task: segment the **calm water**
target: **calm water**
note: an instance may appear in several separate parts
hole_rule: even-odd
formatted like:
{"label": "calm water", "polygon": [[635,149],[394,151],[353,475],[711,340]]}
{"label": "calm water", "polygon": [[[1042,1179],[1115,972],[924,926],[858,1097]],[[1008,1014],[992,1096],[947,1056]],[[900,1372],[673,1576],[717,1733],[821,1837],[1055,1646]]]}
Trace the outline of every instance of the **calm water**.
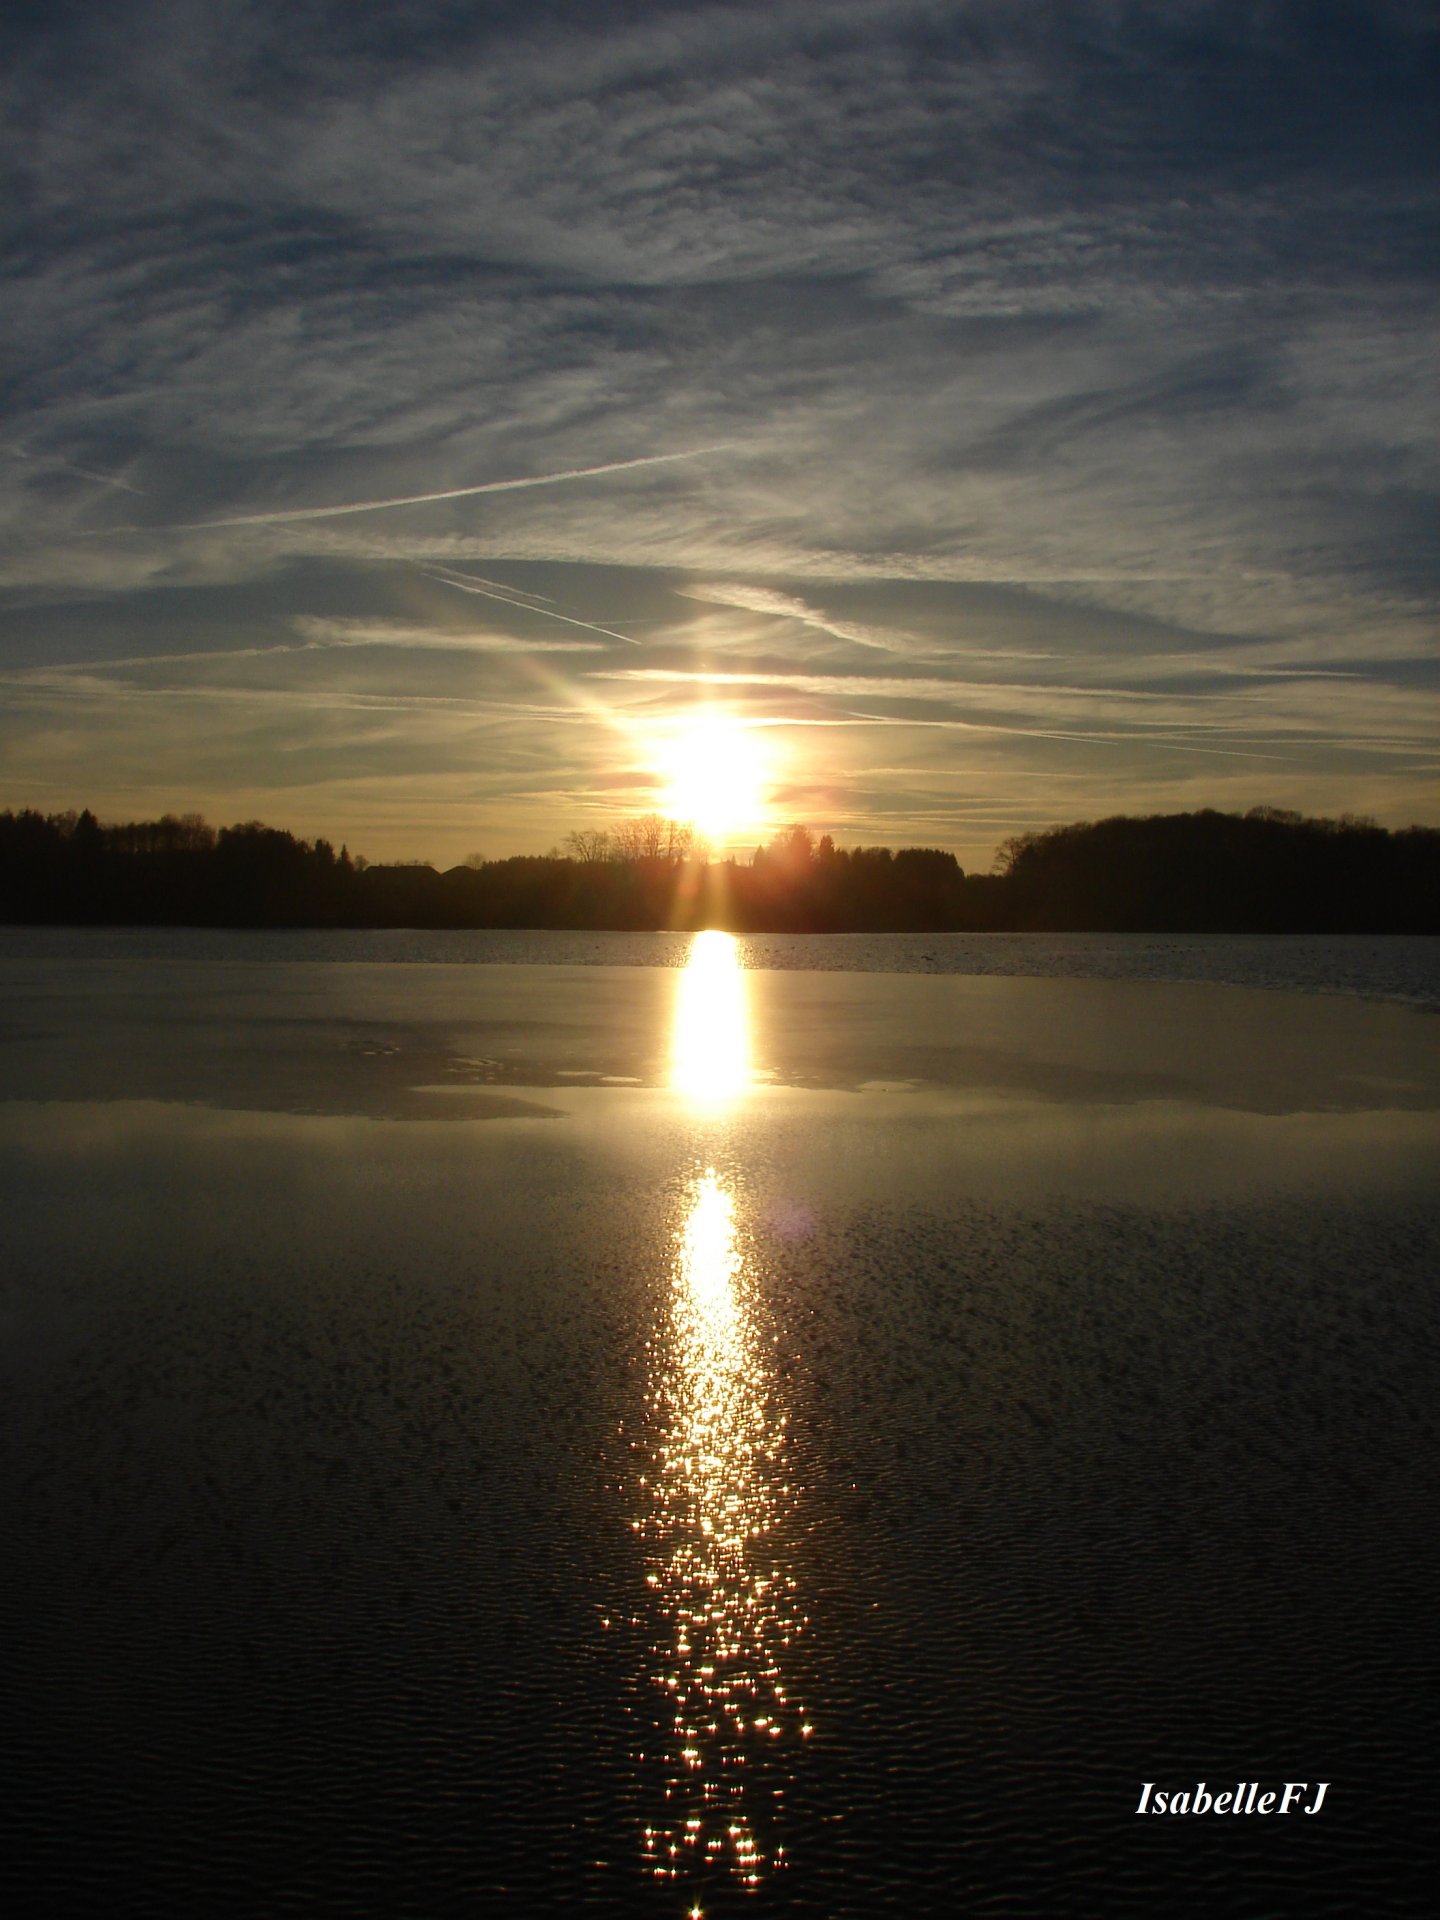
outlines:
{"label": "calm water", "polygon": [[[1436,1306],[1440,1036],[1425,942],[708,941],[636,936],[70,934],[39,931],[0,944],[7,1568],[0,1633],[10,1771],[0,1878],[31,1912],[786,1914],[1166,1912],[1185,1899],[1244,1915],[1414,1912],[1431,1850]],[[1142,1782],[1189,1789],[1330,1781],[1316,1818],[1137,1818]]]}
{"label": "calm water", "polygon": [[[753,970],[950,973],[963,975],[1196,982],[1386,999],[1440,1009],[1440,940],[1419,936],[1252,936],[965,934],[745,935],[736,940],[742,965]],[[0,960],[191,962],[332,962],[365,964],[685,966],[692,936],[675,934],[433,930],[257,931],[146,929],[0,928]]]}

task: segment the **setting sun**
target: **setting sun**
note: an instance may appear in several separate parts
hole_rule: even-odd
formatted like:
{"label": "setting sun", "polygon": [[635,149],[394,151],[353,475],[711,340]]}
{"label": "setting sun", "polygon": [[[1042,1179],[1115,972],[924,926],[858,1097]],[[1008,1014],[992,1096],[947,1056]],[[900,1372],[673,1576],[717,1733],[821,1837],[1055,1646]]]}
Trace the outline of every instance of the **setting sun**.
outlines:
{"label": "setting sun", "polygon": [[733,834],[769,824],[766,801],[767,771],[754,731],[723,712],[705,712],[676,729],[662,744],[658,766],[665,782],[660,798],[661,809],[670,817],[693,825],[699,833],[717,847]]}

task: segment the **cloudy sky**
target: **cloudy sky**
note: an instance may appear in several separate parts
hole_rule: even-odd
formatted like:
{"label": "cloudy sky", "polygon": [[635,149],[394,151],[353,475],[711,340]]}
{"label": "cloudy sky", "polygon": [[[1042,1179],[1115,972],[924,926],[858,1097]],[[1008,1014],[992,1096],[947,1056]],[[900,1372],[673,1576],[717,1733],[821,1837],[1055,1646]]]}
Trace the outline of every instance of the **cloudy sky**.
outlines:
{"label": "cloudy sky", "polygon": [[1267,804],[1435,823],[1437,806],[1437,18],[1428,0],[1235,5],[1192,0],[772,0],[719,4],[298,0],[60,0],[6,7],[0,65],[6,169],[0,456],[0,805],[263,819],[385,858],[528,852],[655,805],[690,714],[728,715],[763,756],[770,812],[854,843],[946,845],[981,870],[1008,833],[1112,812]]}

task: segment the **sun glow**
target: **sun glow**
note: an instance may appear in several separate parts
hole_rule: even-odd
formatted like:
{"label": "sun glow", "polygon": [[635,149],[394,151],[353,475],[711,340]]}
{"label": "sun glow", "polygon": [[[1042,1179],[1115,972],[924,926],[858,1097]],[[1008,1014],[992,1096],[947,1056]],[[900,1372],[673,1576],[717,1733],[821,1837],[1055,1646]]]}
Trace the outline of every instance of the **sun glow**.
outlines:
{"label": "sun glow", "polygon": [[661,809],[671,818],[693,825],[699,834],[717,848],[734,835],[768,826],[767,796],[768,772],[755,731],[724,712],[706,711],[680,726],[664,742],[657,757],[664,785],[660,798]]}

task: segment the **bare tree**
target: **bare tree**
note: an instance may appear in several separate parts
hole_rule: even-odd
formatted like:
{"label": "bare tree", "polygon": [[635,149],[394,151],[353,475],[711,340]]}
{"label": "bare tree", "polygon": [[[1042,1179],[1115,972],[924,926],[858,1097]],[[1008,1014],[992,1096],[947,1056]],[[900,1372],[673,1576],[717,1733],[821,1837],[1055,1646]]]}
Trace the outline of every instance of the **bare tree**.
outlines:
{"label": "bare tree", "polygon": [[607,829],[574,830],[567,835],[563,844],[566,856],[587,864],[601,864],[614,857],[613,839]]}
{"label": "bare tree", "polygon": [[627,860],[655,860],[678,861],[688,857],[694,844],[694,830],[690,825],[654,812],[623,821],[614,831],[613,842],[617,856]]}

